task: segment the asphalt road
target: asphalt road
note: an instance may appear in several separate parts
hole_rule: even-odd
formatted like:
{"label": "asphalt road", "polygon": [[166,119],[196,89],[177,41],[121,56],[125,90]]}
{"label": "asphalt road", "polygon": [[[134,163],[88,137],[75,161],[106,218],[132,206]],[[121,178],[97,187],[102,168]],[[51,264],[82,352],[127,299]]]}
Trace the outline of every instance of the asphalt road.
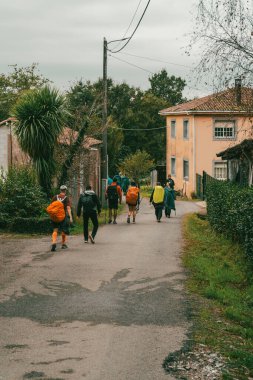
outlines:
{"label": "asphalt road", "polygon": [[181,224],[183,214],[198,210],[198,206],[190,202],[176,202],[177,216],[172,211],[172,219],[163,218],[161,223],[156,223],[153,207],[143,200],[136,224],[127,224],[125,214],[120,217],[117,225],[107,225],[99,229],[95,245],[84,244],[82,236],[70,237],[68,250],[57,249],[55,253],[50,252],[50,237],[31,239],[11,239],[7,237],[0,237],[0,327],[0,380],[20,380],[27,379],[46,380],[160,380],[173,378],[165,373],[162,367],[163,361],[168,354],[181,348],[190,325],[187,317],[189,305],[183,289],[185,277],[180,261],[180,252],[182,247]]}

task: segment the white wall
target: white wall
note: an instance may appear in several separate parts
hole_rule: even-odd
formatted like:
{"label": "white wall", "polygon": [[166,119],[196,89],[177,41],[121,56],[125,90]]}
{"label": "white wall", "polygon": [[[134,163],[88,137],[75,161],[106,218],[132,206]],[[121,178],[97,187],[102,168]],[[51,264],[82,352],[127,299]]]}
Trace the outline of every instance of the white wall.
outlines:
{"label": "white wall", "polygon": [[9,170],[8,169],[8,141],[9,127],[8,127],[4,125],[2,126],[0,126],[0,169],[2,169],[5,171]]}

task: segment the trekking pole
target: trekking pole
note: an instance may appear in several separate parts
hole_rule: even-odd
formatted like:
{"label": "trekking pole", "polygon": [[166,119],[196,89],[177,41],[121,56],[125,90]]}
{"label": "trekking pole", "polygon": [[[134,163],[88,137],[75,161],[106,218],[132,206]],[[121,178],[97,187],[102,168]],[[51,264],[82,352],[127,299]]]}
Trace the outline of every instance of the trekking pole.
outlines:
{"label": "trekking pole", "polygon": [[137,208],[136,207],[136,212],[138,212],[139,211],[141,202],[143,198],[141,198]]}

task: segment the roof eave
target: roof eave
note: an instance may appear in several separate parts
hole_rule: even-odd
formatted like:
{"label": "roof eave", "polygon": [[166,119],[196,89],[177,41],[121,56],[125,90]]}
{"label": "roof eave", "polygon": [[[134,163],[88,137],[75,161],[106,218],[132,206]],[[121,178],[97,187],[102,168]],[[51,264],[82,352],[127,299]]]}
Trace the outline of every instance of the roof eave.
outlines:
{"label": "roof eave", "polygon": [[[170,115],[174,116],[179,115],[184,115],[205,114],[251,114],[251,112],[247,111],[241,111],[223,110],[210,110],[206,111],[200,110],[187,110],[189,111],[183,110],[185,111],[179,111],[163,112],[159,111],[158,114],[160,114],[162,116],[168,116]],[[252,113],[253,115],[253,111],[252,109]]]}

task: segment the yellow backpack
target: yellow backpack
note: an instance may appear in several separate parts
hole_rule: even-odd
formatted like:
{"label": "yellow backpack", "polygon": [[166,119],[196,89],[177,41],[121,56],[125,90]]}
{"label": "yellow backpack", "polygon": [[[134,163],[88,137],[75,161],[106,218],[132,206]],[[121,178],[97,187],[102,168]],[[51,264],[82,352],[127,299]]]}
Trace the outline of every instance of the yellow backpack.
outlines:
{"label": "yellow backpack", "polygon": [[160,203],[162,203],[164,200],[164,190],[162,186],[156,186],[154,191],[153,198],[153,202],[157,204]]}

